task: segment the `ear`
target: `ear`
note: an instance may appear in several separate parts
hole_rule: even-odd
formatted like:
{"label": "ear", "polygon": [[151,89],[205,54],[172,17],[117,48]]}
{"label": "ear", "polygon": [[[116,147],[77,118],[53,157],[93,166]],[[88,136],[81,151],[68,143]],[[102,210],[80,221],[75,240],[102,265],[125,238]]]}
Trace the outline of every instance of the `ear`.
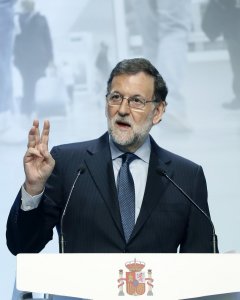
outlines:
{"label": "ear", "polygon": [[153,119],[153,125],[155,125],[159,123],[162,119],[163,115],[164,114],[166,105],[164,101],[161,101],[155,108]]}

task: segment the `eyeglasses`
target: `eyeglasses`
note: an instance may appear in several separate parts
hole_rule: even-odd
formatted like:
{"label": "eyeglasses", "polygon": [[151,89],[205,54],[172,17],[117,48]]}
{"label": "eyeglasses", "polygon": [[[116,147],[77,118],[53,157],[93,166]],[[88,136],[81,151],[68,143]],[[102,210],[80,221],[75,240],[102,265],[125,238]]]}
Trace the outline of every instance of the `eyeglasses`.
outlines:
{"label": "eyeglasses", "polygon": [[106,95],[106,99],[109,105],[112,106],[117,106],[121,105],[122,102],[125,98],[128,102],[128,104],[130,108],[137,109],[144,109],[146,103],[154,102],[158,102],[156,100],[152,100],[150,101],[146,100],[140,96],[136,96],[126,97],[116,92],[112,92],[114,93],[109,93]]}

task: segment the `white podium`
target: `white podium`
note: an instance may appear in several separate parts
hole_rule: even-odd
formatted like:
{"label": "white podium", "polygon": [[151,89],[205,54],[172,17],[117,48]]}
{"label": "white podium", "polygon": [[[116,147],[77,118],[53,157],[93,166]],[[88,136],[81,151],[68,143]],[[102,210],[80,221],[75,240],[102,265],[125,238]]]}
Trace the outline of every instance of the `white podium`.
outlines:
{"label": "white podium", "polygon": [[139,299],[160,300],[170,300],[185,299],[220,294],[240,292],[240,254],[145,254],[137,253],[135,254],[21,254],[17,256],[17,287],[19,290],[30,291],[37,293],[44,293],[98,300],[132,299],[135,295]]}

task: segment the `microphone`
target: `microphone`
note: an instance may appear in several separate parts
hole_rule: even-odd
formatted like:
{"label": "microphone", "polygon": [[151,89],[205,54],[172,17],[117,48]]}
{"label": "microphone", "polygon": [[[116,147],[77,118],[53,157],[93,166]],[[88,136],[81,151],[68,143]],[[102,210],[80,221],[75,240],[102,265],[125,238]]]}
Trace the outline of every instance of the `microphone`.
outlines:
{"label": "microphone", "polygon": [[217,253],[217,237],[215,233],[215,229],[212,221],[208,214],[202,209],[198,206],[198,204],[193,201],[183,189],[167,175],[166,171],[159,167],[156,169],[158,173],[168,179],[190,202],[193,205],[203,214],[210,224],[212,228],[212,237],[213,253]]}
{"label": "microphone", "polygon": [[68,205],[71,198],[72,193],[74,189],[76,183],[80,175],[84,173],[85,171],[85,167],[82,165],[81,165],[77,172],[77,174],[70,191],[65,205],[64,208],[60,221],[60,253],[64,253],[64,245],[65,241],[64,241],[63,224],[64,216],[65,216]]}

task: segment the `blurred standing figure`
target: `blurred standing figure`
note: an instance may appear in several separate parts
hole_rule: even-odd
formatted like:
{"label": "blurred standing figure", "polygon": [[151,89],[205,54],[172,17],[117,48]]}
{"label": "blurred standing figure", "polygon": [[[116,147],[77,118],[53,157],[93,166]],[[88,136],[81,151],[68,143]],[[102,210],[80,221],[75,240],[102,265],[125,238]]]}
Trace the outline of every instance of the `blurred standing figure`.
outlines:
{"label": "blurred standing figure", "polygon": [[[97,95],[101,97],[105,96],[105,91],[104,84],[105,83],[111,70],[111,63],[110,65],[108,50],[109,48],[106,42],[102,41],[101,41],[99,45],[99,49],[95,60],[96,77],[95,82],[95,91]],[[101,107],[102,106],[102,102],[100,100],[97,104]]]}
{"label": "blurred standing figure", "polygon": [[74,72],[72,68],[72,67],[68,61],[63,61],[60,72],[63,78],[67,93],[68,99],[69,97],[69,102],[70,106],[72,106],[74,102]]}
{"label": "blurred standing figure", "polygon": [[224,107],[230,109],[240,109],[240,0],[218,0],[223,7],[225,11],[224,17],[226,25],[227,26],[223,26],[223,35],[227,45],[230,58],[231,66],[233,75],[233,79],[232,86],[233,86],[234,98],[231,102],[222,104]]}
{"label": "blurred standing figure", "polygon": [[16,0],[0,0],[0,62],[0,133],[2,134],[10,126],[11,120],[11,113],[13,109],[12,83],[11,64],[11,60],[13,44],[13,33],[14,29],[13,14],[13,6]]}
{"label": "blurred standing figure", "polygon": [[53,56],[52,43],[48,23],[46,17],[35,11],[35,4],[34,0],[22,0],[21,3],[22,11],[19,15],[19,24],[21,32],[16,36],[14,48],[14,63],[19,70],[23,81],[23,97],[21,105],[21,114],[30,115],[35,111],[35,89],[37,80],[45,75],[45,71],[49,64],[53,62]]}
{"label": "blurred standing figure", "polygon": [[212,42],[222,34],[226,43],[229,54],[233,78],[232,86],[233,86],[234,97],[232,101],[227,103],[223,103],[223,107],[229,109],[240,109],[240,0],[209,0],[207,5],[206,10],[203,16],[202,24],[202,28],[205,33]]}
{"label": "blurred standing figure", "polygon": [[185,113],[185,107],[184,98],[181,90],[187,64],[188,38],[191,22],[191,0],[131,0],[133,4],[133,10],[135,13],[135,19],[137,24],[137,28],[142,37],[143,43],[143,55],[152,61],[160,71],[168,83],[169,91],[169,103],[172,107],[174,120],[184,127],[184,124],[180,122]]}

